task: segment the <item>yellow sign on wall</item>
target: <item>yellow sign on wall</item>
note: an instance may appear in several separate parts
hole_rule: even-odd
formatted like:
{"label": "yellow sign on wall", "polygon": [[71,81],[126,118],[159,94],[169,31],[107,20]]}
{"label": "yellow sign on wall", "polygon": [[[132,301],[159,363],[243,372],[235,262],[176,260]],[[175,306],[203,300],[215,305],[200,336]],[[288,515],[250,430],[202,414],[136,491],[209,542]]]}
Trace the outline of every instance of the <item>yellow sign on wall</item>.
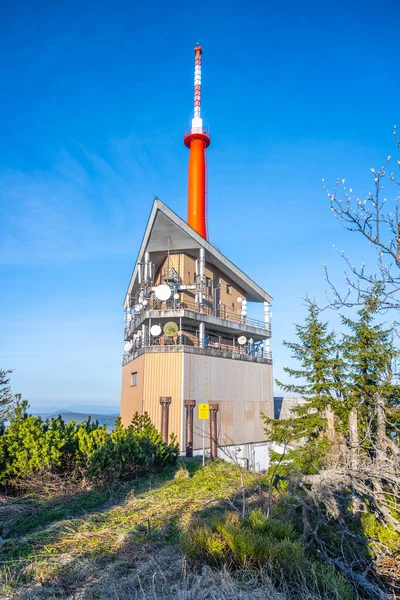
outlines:
{"label": "yellow sign on wall", "polygon": [[201,420],[208,420],[209,418],[209,404],[199,404],[198,407],[198,418]]}

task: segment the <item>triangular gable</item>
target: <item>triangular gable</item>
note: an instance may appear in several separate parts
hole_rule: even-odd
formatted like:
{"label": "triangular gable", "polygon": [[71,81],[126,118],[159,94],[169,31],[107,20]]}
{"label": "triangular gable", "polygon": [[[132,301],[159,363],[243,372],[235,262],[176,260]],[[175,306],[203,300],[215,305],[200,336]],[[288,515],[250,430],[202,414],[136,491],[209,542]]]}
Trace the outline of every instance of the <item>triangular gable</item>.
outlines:
{"label": "triangular gable", "polygon": [[260,287],[230,261],[214,246],[204,239],[183,220],[170,209],[159,199],[155,198],[129,285],[126,297],[135,293],[138,289],[137,275],[138,263],[143,262],[146,250],[151,254],[151,259],[156,265],[157,270],[168,251],[189,251],[204,247],[206,251],[206,261],[216,267],[225,274],[245,292],[249,302],[271,302],[271,296]]}

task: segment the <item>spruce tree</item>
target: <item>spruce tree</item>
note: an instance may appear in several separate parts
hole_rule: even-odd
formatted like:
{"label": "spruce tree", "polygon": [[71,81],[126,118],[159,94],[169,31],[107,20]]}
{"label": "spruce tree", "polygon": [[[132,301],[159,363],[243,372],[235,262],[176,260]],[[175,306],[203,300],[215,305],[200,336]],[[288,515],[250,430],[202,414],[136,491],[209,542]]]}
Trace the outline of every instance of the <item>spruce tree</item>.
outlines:
{"label": "spruce tree", "polygon": [[[294,382],[290,383],[276,382],[286,393],[299,395],[301,399],[298,405],[292,409],[290,418],[281,420],[265,419],[266,429],[269,440],[281,445],[285,444],[289,448],[286,452],[286,460],[281,464],[298,468],[304,473],[312,472],[321,467],[323,459],[335,436],[335,419],[336,406],[340,401],[340,384],[343,367],[337,348],[335,333],[328,330],[328,324],[320,321],[318,307],[311,303],[305,325],[296,325],[297,342],[283,342],[292,352],[292,357],[298,360],[300,364],[298,369],[286,367],[284,370]],[[272,458],[277,460],[278,456]]]}
{"label": "spruce tree", "polygon": [[374,304],[367,297],[363,306],[358,312],[358,321],[342,316],[342,322],[351,332],[343,336],[342,345],[343,358],[346,364],[346,376],[343,382],[344,400],[342,404],[343,418],[347,417],[350,443],[350,448],[359,447],[362,438],[364,447],[384,443],[384,439],[391,433],[391,424],[397,424],[399,419],[400,387],[393,382],[392,366],[399,353],[394,346],[391,329],[384,329],[383,325],[374,323],[376,309]]}
{"label": "spruce tree", "polygon": [[12,392],[9,385],[10,381],[9,375],[13,372],[10,370],[6,370],[0,369],[0,423],[4,423],[9,417],[12,411],[15,404],[15,396]]}

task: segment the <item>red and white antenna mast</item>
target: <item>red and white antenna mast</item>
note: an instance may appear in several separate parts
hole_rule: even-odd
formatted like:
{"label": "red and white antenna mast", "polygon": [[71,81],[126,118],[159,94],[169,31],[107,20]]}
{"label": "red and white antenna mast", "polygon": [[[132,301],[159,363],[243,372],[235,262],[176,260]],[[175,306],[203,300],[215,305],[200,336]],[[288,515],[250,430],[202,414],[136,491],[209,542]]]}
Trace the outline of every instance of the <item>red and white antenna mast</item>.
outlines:
{"label": "red and white antenna mast", "polygon": [[202,50],[201,46],[197,45],[194,49],[195,53],[194,88],[194,116],[192,120],[192,128],[184,135],[184,143],[190,149],[188,177],[188,224],[200,234],[203,238],[207,239],[206,206],[206,171],[205,150],[210,144],[210,137],[208,132],[203,127],[203,122],[201,116],[201,62]]}

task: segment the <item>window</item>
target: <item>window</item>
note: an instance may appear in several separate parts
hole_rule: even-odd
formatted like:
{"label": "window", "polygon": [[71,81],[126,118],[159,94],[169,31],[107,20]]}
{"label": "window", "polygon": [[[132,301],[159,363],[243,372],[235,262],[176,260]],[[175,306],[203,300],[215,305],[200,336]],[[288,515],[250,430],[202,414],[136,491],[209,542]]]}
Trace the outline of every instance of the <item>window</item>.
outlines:
{"label": "window", "polygon": [[230,295],[232,294],[232,286],[230,284],[226,284],[226,292],[229,296]]}
{"label": "window", "polygon": [[136,372],[132,372],[131,375],[131,387],[137,386],[137,377],[138,373]]}

